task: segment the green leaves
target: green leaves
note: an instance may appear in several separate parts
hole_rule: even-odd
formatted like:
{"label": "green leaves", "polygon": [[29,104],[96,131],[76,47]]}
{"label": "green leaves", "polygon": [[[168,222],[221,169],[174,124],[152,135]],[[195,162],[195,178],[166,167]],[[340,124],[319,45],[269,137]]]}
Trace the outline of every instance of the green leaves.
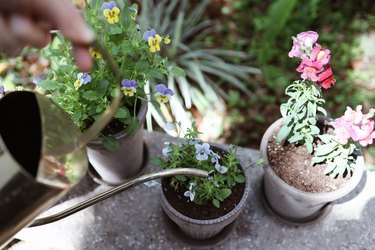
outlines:
{"label": "green leaves", "polygon": [[355,166],[355,159],[353,155],[357,149],[354,143],[349,143],[344,145],[337,141],[334,135],[327,134],[319,136],[322,142],[323,143],[318,145],[314,153],[314,157],[312,159],[312,164],[318,164],[316,163],[324,164],[328,164],[323,174],[329,175],[335,178],[341,175],[344,177],[348,174],[351,174]]}
{"label": "green leaves", "polygon": [[102,136],[103,140],[103,145],[109,150],[113,151],[118,149],[120,144],[118,143],[120,142],[113,137],[111,136]]}
{"label": "green leaves", "polygon": [[99,96],[98,96],[96,92],[92,90],[91,90],[84,92],[82,95],[82,97],[86,99],[86,100],[93,101],[97,100]]}
{"label": "green leaves", "polygon": [[284,121],[284,125],[280,130],[276,139],[279,143],[287,138],[289,143],[298,143],[306,146],[308,152],[313,153],[313,142],[315,137],[319,135],[320,131],[316,125],[317,113],[318,112],[325,114],[327,113],[320,105],[324,103],[324,101],[321,97],[321,90],[316,84],[308,80],[304,80],[300,81],[296,81],[287,87],[285,91],[286,95],[290,96],[286,104],[285,102],[279,107]]}
{"label": "green leaves", "polygon": [[174,76],[181,77],[186,77],[186,73],[185,70],[179,67],[173,67],[171,71],[171,72]]}
{"label": "green leaves", "polygon": [[128,110],[129,109],[123,108],[125,107],[120,107],[117,111],[114,116],[116,118],[122,119],[127,118],[131,115],[130,114]]}
{"label": "green leaves", "polygon": [[289,135],[292,129],[292,127],[287,125],[284,125],[279,131],[276,138],[276,141],[280,143],[281,142],[286,139]]}
{"label": "green leaves", "polygon": [[51,80],[45,79],[47,80],[43,80],[41,81],[36,85],[46,90],[54,90],[58,88],[59,87],[58,83],[52,80]]}

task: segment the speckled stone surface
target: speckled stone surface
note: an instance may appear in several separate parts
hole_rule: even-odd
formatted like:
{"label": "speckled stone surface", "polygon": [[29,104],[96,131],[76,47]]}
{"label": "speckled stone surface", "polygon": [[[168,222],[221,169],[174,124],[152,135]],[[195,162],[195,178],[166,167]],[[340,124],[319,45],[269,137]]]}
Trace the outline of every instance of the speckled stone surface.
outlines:
{"label": "speckled stone surface", "polygon": [[[253,168],[248,170],[251,176],[251,189],[246,207],[238,219],[232,231],[210,242],[203,242],[191,241],[180,235],[178,231],[166,218],[162,211],[159,199],[160,186],[154,187],[138,186],[62,220],[51,224],[33,228],[27,228],[18,233],[16,238],[21,239],[21,243],[15,245],[12,249],[152,249],[231,249],[235,250],[242,249],[299,249],[375,249],[375,173],[367,172],[357,189],[334,205],[332,211],[327,217],[313,225],[305,226],[291,226],[281,223],[266,212],[261,199],[261,188],[263,172],[262,168]],[[108,189],[108,187],[97,185],[87,175],[84,180],[67,194],[63,201],[45,213],[45,215],[60,210],[84,200],[98,193]],[[163,142],[171,138],[167,135],[159,133],[146,133],[145,141],[149,150],[150,157],[160,155]],[[248,164],[257,160],[260,152],[251,149],[239,148],[238,150],[243,164]],[[146,173],[159,170],[156,166],[147,165]]]}

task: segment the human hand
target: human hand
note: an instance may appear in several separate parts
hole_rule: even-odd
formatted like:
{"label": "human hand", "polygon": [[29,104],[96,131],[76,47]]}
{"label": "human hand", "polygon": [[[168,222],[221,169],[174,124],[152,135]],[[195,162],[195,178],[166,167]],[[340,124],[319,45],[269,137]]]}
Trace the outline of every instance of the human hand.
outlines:
{"label": "human hand", "polygon": [[91,57],[88,50],[90,43],[95,39],[95,35],[85,23],[82,17],[69,0],[0,0],[0,50],[6,54],[11,55],[16,55],[20,53],[25,46],[29,45],[37,48],[41,48],[47,45],[51,39],[49,32],[52,28],[61,30],[65,37],[72,41],[74,52],[74,57],[79,68],[84,72],[90,70],[92,64]]}

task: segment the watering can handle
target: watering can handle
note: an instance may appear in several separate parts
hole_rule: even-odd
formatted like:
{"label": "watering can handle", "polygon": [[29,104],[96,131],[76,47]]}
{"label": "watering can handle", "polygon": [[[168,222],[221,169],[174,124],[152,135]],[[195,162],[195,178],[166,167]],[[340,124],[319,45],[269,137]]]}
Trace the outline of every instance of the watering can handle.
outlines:
{"label": "watering can handle", "polygon": [[203,170],[191,168],[181,168],[179,169],[170,169],[162,171],[141,176],[97,195],[89,199],[60,212],[53,215],[38,219],[35,220],[29,227],[39,226],[54,222],[69,216],[75,213],[93,205],[121,192],[131,188],[147,181],[178,175],[204,177],[208,177],[208,172]]}
{"label": "watering can handle", "polygon": [[[78,137],[73,141],[64,145],[51,150],[50,154],[59,155],[64,155],[70,152],[74,152],[83,148],[103,130],[108,123],[109,123],[119,107],[122,96],[120,87],[121,85],[121,80],[122,80],[119,68],[116,62],[106,49],[102,45],[96,38],[91,45],[94,49],[102,54],[102,58],[106,61],[109,68],[115,76],[116,82],[116,87],[114,97],[111,103],[101,115],[91,126]],[[55,30],[50,33],[58,33],[61,31]]]}

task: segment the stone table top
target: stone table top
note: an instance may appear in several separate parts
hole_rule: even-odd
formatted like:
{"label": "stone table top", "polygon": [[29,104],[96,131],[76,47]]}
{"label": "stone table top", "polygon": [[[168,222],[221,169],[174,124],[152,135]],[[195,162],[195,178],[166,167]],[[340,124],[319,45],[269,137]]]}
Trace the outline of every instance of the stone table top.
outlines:
{"label": "stone table top", "polygon": [[[234,230],[225,230],[221,235],[210,241],[198,241],[190,240],[183,236],[173,223],[169,221],[163,213],[159,199],[160,186],[148,187],[143,184],[70,216],[64,219],[47,225],[31,228],[26,228],[19,232],[15,238],[23,240],[11,248],[14,249],[116,249],[210,249],[265,249],[269,250],[276,249],[375,249],[375,172],[367,172],[362,179],[358,188],[335,204],[330,214],[323,219],[312,225],[302,226],[292,226],[284,224],[267,213],[262,202],[262,184],[263,170],[259,167],[249,169],[251,178],[250,182],[251,188],[247,204],[234,225],[230,225]],[[47,211],[44,215],[50,214],[82,201],[110,188],[97,184],[87,175],[81,182],[68,193],[60,203]],[[145,134],[145,141],[148,148],[150,157],[160,156],[163,143],[171,138],[167,135],[155,132]],[[259,158],[259,151],[245,148],[237,148],[242,163],[247,164],[254,162]],[[157,171],[158,167],[147,164],[145,172]]]}

